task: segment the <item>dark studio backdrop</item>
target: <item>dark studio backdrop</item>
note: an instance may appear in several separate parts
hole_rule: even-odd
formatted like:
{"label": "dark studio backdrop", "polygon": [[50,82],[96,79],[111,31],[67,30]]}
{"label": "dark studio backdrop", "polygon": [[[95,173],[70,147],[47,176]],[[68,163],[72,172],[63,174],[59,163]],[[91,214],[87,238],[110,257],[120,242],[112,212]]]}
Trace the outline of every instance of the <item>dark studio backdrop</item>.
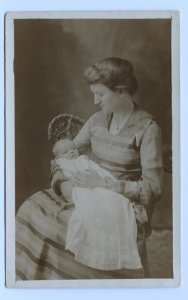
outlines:
{"label": "dark studio backdrop", "polygon": [[[93,98],[88,86],[82,79],[82,75],[87,67],[104,57],[113,56],[128,59],[133,63],[135,74],[139,83],[139,91],[135,99],[143,108],[155,116],[158,124],[162,128],[164,147],[171,146],[171,36],[171,24],[170,19],[124,20],[28,20],[16,20],[14,24],[15,32],[15,55],[14,59],[15,81],[15,108],[16,122],[15,126],[16,144],[16,204],[17,210],[25,199],[39,190],[49,187],[50,162],[52,158],[51,147],[47,139],[47,130],[49,123],[53,117],[61,113],[70,113],[86,119],[97,110],[93,103]],[[166,172],[164,180],[164,194],[161,200],[157,205],[153,218],[153,225],[159,227],[172,227],[172,192],[171,174]]]}

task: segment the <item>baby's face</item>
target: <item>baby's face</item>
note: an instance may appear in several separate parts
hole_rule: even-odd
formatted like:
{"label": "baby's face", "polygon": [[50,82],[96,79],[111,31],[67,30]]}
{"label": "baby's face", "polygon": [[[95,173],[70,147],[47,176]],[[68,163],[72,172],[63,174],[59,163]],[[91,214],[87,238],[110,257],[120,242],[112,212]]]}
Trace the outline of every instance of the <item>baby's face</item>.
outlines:
{"label": "baby's face", "polygon": [[63,157],[68,159],[73,158],[77,158],[79,155],[78,150],[76,148],[75,144],[69,139],[63,139],[65,140],[60,140],[57,142],[56,143],[53,148],[53,152],[56,158],[63,158]]}

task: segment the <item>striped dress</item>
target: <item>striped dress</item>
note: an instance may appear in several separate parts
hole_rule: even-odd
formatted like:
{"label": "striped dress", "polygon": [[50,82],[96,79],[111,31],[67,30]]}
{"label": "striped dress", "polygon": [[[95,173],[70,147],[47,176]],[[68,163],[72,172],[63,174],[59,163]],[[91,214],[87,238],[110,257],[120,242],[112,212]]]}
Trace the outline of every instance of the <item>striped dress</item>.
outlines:
{"label": "striped dress", "polygon": [[56,195],[52,189],[41,191],[33,195],[25,201],[18,211],[16,219],[16,268],[17,280],[56,279],[107,279],[142,278],[147,275],[147,260],[145,248],[145,239],[150,230],[150,217],[155,201],[159,199],[161,195],[162,185],[162,169],[161,134],[158,126],[149,114],[135,106],[134,111],[128,121],[117,135],[110,134],[108,130],[109,126],[110,117],[103,112],[96,113],[87,121],[77,136],[74,141],[77,146],[81,151],[90,144],[92,151],[93,159],[103,167],[110,171],[117,178],[116,187],[109,185],[109,189],[115,189],[134,202],[136,207],[135,211],[137,219],[141,221],[142,215],[140,212],[140,204],[145,205],[149,218],[148,223],[143,225],[138,221],[138,249],[144,269],[126,269],[107,271],[94,269],[75,261],[72,253],[65,249],[65,244],[68,220],[74,210],[74,206],[66,202],[63,198]]}

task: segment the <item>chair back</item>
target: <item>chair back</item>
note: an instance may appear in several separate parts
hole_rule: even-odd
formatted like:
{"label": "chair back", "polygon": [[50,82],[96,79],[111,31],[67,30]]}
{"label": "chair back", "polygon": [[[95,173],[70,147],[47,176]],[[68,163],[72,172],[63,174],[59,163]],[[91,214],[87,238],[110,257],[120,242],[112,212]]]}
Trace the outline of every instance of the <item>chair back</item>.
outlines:
{"label": "chair back", "polygon": [[74,138],[77,134],[85,122],[86,121],[76,116],[74,116],[70,114],[59,114],[59,115],[53,118],[49,125],[48,130],[48,139],[53,146],[57,141],[61,139],[66,138],[74,139]]}

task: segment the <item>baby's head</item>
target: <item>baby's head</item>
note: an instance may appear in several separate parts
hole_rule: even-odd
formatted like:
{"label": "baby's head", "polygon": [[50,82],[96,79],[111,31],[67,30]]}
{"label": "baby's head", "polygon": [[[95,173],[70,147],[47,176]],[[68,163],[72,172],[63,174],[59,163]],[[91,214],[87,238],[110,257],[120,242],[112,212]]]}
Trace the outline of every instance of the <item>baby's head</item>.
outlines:
{"label": "baby's head", "polygon": [[76,158],[80,155],[79,154],[78,150],[77,150],[75,145],[71,139],[62,139],[58,141],[54,144],[54,145],[52,150],[55,156],[55,158]]}

